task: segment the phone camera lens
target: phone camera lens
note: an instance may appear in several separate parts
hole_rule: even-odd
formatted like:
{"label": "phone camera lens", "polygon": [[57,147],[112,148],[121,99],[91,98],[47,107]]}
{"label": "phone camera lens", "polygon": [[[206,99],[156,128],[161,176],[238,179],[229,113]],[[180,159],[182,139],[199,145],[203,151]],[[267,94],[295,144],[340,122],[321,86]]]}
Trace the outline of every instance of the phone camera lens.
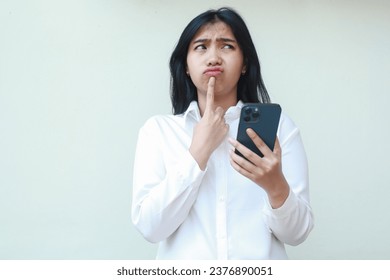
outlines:
{"label": "phone camera lens", "polygon": [[253,112],[252,115],[253,118],[257,119],[259,116],[259,112]]}
{"label": "phone camera lens", "polygon": [[250,116],[245,116],[244,119],[245,122],[249,122],[251,120]]}
{"label": "phone camera lens", "polygon": [[245,110],[245,114],[249,115],[250,114],[252,113],[252,109],[250,108],[246,108]]}

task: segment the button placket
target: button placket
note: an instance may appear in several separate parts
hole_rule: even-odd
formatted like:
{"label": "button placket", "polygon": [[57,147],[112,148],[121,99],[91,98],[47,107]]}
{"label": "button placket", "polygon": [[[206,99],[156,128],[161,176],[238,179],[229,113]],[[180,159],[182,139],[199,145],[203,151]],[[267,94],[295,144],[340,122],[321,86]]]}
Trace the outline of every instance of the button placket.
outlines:
{"label": "button placket", "polygon": [[228,254],[227,237],[227,204],[226,206],[227,198],[227,173],[226,160],[228,160],[227,155],[228,144],[225,140],[216,151],[218,154],[217,158],[220,160],[216,164],[216,172],[217,176],[216,181],[216,190],[217,194],[216,199],[217,199],[216,203],[217,207],[216,212],[216,217],[217,229],[216,233],[218,254],[218,259],[227,259]]}

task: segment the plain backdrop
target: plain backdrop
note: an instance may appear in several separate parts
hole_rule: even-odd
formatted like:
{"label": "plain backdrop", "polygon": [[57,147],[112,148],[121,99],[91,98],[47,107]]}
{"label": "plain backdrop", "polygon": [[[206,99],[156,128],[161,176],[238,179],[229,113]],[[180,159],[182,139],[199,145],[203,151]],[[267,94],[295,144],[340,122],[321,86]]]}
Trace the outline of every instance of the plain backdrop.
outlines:
{"label": "plain backdrop", "polygon": [[283,109],[301,129],[310,167],[311,201],[315,216],[315,228],[305,243],[296,247],[287,247],[290,259],[390,259],[390,174],[389,170],[390,38],[390,1],[303,1],[269,1],[235,0],[228,1],[94,0],[1,0],[0,5],[0,259],[154,259],[157,246],[144,240],[131,223],[132,169],[138,130],[151,115],[171,113],[168,60],[183,29],[191,19],[207,9],[228,6],[235,8],[244,18],[250,30],[260,58],[264,80],[273,101],[281,104]]}

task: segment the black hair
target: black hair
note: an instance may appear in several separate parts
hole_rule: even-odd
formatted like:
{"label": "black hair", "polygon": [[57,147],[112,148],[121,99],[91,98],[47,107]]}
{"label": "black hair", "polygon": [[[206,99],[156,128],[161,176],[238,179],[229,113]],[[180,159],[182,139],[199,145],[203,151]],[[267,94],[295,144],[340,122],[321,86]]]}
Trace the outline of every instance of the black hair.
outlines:
{"label": "black hair", "polygon": [[169,65],[171,74],[171,81],[170,85],[171,91],[171,99],[173,110],[173,114],[177,115],[185,112],[192,101],[197,100],[197,90],[190,77],[186,74],[187,58],[188,49],[191,41],[201,27],[211,22],[221,21],[228,25],[231,29],[243,53],[244,61],[246,68],[246,73],[239,78],[237,89],[237,99],[241,100],[245,103],[250,102],[256,103],[260,102],[265,103],[269,103],[270,99],[262,78],[260,64],[255,47],[248,29],[243,19],[237,12],[230,8],[223,7],[217,10],[209,10],[195,17],[185,28],[171,56]]}

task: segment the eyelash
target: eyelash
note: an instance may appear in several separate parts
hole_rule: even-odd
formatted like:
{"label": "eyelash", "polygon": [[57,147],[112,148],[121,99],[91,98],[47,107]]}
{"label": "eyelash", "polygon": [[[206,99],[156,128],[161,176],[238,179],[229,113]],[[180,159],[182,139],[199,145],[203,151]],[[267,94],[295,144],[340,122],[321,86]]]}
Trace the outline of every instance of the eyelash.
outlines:
{"label": "eyelash", "polygon": [[233,45],[227,44],[226,45],[225,44],[223,48],[228,47],[230,49],[235,49]]}
{"label": "eyelash", "polygon": [[204,50],[206,49],[205,45],[198,45],[197,47],[196,45],[194,49],[197,50],[201,50],[199,49]]}
{"label": "eyelash", "polygon": [[[224,44],[226,45],[223,45],[222,49],[235,49],[235,47],[234,46],[229,44]],[[208,48],[204,45],[199,45],[194,48],[196,50],[205,50]]]}

